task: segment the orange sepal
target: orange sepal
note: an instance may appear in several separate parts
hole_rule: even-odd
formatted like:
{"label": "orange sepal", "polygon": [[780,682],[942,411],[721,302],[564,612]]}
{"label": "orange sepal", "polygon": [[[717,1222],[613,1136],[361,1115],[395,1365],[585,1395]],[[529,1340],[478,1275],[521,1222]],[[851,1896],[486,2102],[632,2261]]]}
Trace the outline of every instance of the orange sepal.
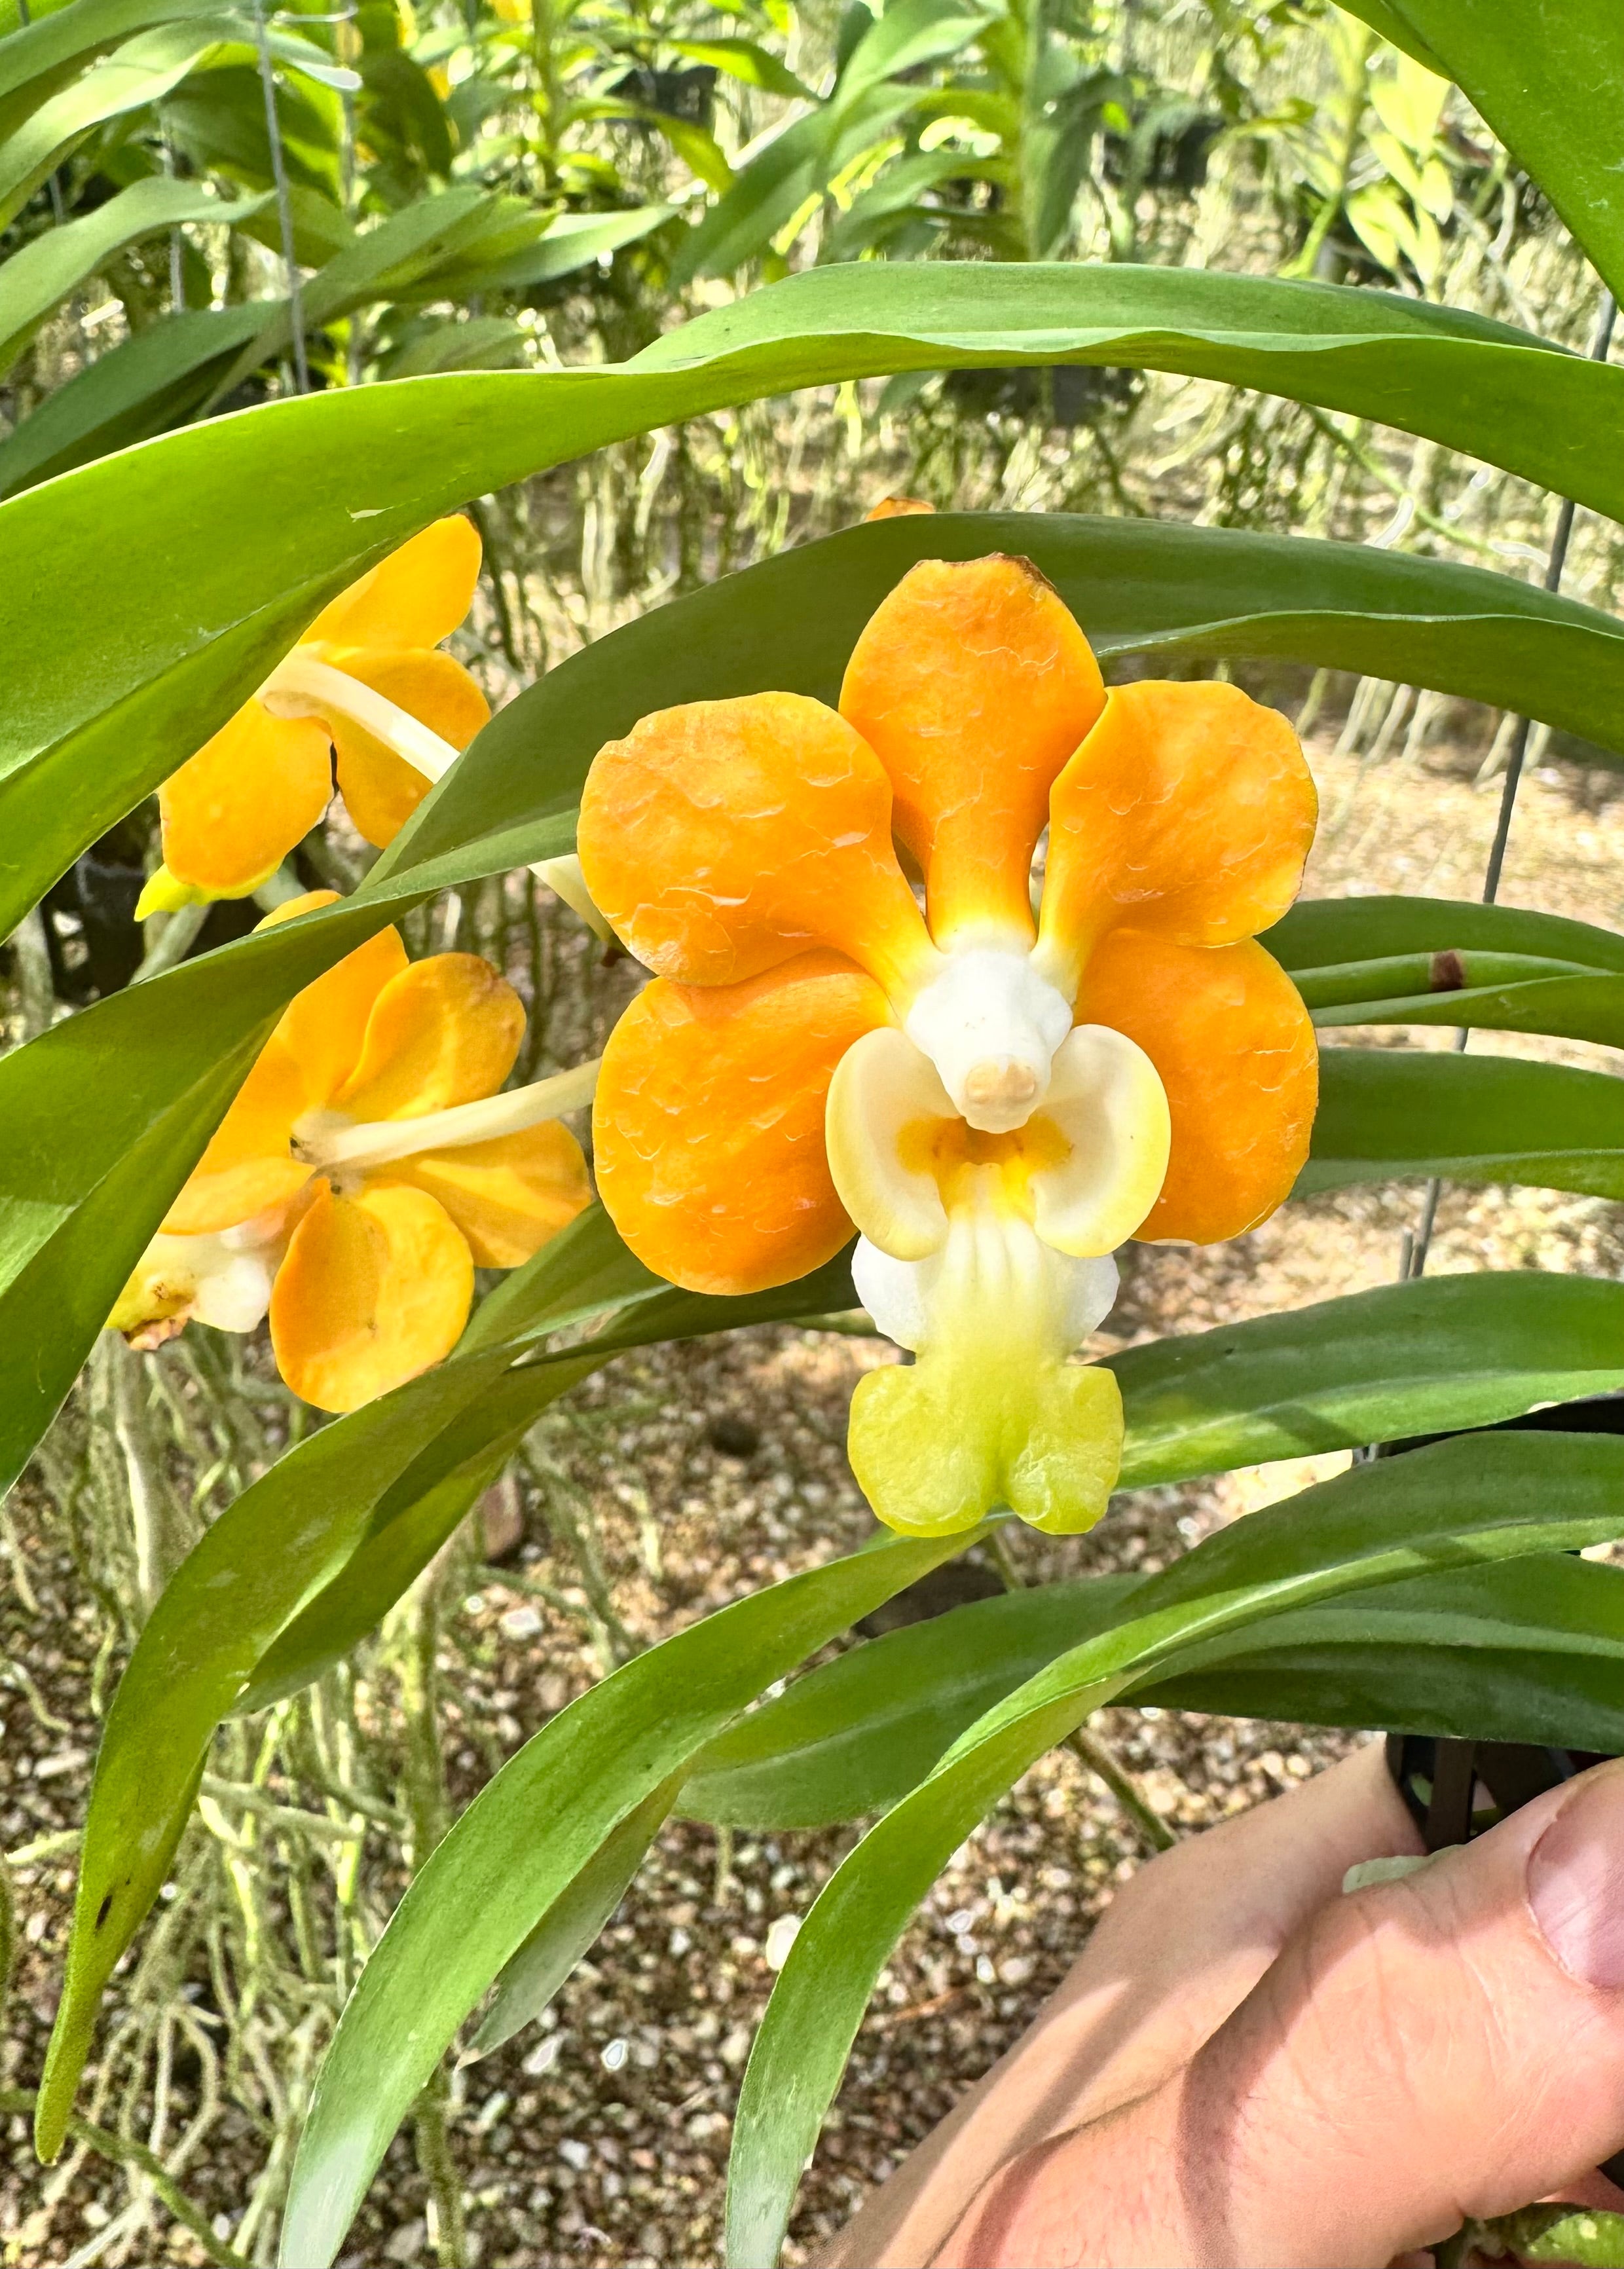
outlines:
{"label": "orange sepal", "polygon": [[162,786],[159,792],[164,861],[174,879],[209,897],[242,897],[256,888],[321,820],[332,796],[332,779],[328,728],[319,720],[276,718],[252,698]]}
{"label": "orange sepal", "polygon": [[466,954],[449,952],[411,965],[383,987],[372,1008],[358,1063],[333,1101],[359,1122],[411,1118],[491,1097],[500,1089],[515,1061],[525,1027],[524,1007],[512,987],[484,959]]}
{"label": "orange sepal", "polygon": [[[389,927],[379,932],[297,994],[278,1023],[275,1036],[299,1064],[305,1086],[304,1108],[326,1105],[354,1069],[360,1056],[372,1008],[385,986],[410,965],[399,932]],[[338,894],[330,891],[313,892],[278,906],[256,927],[262,930],[337,901]]]}
{"label": "orange sepal", "polygon": [[479,533],[464,515],[454,514],[431,524],[395,551],[331,602],[306,632],[300,644],[325,641],[376,648],[424,648],[435,647],[465,619],[476,588],[482,553]]}
{"label": "orange sepal", "polygon": [[906,992],[932,960],[925,927],[891,846],[891,787],[878,759],[853,728],[823,705],[799,695],[772,692],[672,708],[642,718],[625,739],[608,743],[594,758],[583,793],[576,843],[588,891],[616,934],[656,973],[690,985],[743,982],[810,948],[829,947],[856,961],[889,988]]}
{"label": "orange sepal", "polygon": [[[418,720],[461,752],[490,718],[489,703],[470,674],[451,656],[435,650],[361,652],[337,648],[324,657]],[[388,846],[433,784],[422,773],[348,717],[335,713],[330,720],[339,788],[353,824],[366,840],[380,847]]]}
{"label": "orange sepal", "polygon": [[1182,945],[1154,933],[1118,928],[1103,942],[1090,959],[1076,1006],[1077,1022],[1109,1024],[1137,1042],[1155,1064],[1167,1094],[1171,1120],[1170,1159],[1160,1197],[1137,1233],[1140,1238],[1214,1243],[1255,1227],[1284,1202],[1306,1158],[1318,1098],[1318,1047],[1312,1024],[1296,988],[1273,958],[1252,940],[1207,950]]}
{"label": "orange sepal", "polygon": [[356,1198],[338,1199],[323,1182],[298,1225],[275,1282],[269,1312],[271,1338],[279,1371],[295,1393],[322,1410],[352,1410],[427,1370],[450,1354],[466,1322],[474,1288],[473,1261],[466,1241],[440,1205],[425,1193],[408,1187],[366,1188]]}
{"label": "orange sepal", "polygon": [[292,1159],[289,1147],[292,1125],[308,1104],[302,1065],[275,1034],[261,1053],[161,1225],[165,1234],[200,1235],[233,1227],[295,1196],[309,1178],[309,1167]]}
{"label": "orange sepal", "polygon": [[1032,939],[1030,880],[1033,852],[1047,818],[1050,788],[1100,714],[1104,698],[1100,672],[1085,636],[1053,588],[1027,559],[995,555],[967,562],[921,561],[909,571],[871,617],[854,647],[843,684],[840,711],[875,749],[894,785],[896,832],[925,874],[928,921],[938,946],[967,929],[993,926]]}
{"label": "orange sepal", "polygon": [[1041,925],[1044,948],[1074,976],[1095,941],[1119,922],[1157,932],[1186,946],[1214,947],[1252,935],[1281,917],[1296,896],[1318,812],[1314,783],[1296,735],[1285,719],[1229,684],[1146,682],[1112,690],[1101,719],[1054,785]]}
{"label": "orange sepal", "polygon": [[609,1037],[598,1081],[594,1119],[595,1173],[602,1199],[627,1245],[646,1265],[669,1281],[705,1293],[740,1294],[792,1281],[834,1256],[853,1232],[830,1178],[823,1138],[827,1090],[841,1056],[863,1033],[889,1020],[886,997],[868,977],[832,954],[814,953],[735,987],[700,988],[657,980],[635,999]]}
{"label": "orange sepal", "polygon": [[573,1220],[591,1201],[592,1191],[580,1147],[565,1127],[550,1120],[489,1142],[421,1154],[373,1171],[366,1179],[369,1189],[399,1184],[424,1190],[442,1205],[468,1242],[476,1267],[509,1268],[520,1265]]}

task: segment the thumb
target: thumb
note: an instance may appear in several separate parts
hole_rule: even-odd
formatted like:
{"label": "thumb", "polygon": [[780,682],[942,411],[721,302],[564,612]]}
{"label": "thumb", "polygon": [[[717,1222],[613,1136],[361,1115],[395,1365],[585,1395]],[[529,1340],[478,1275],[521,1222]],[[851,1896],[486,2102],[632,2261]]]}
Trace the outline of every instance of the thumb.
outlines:
{"label": "thumb", "polygon": [[1331,1901],[1298,1933],[1246,1999],[1175,2080],[1125,2111],[1041,2147],[1009,2169],[941,2257],[982,2265],[1186,2264],[1377,2265],[1452,2233],[1466,2217],[1487,2218],[1572,2188],[1624,2140],[1624,1761],[1540,1798],[1472,1844],[1451,1851],[1406,1878]]}

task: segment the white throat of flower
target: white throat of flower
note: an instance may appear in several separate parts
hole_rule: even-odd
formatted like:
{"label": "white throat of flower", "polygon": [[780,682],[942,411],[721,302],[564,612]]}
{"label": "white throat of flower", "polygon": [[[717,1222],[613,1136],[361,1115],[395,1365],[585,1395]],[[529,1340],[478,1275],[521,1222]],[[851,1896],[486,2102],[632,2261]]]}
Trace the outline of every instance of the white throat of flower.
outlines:
{"label": "white throat of flower", "polygon": [[1107,1026],[1073,1026],[1070,1003],[1019,944],[979,940],[960,946],[909,1005],[902,1023],[865,1034],[836,1067],[826,1109],[826,1145],[836,1190],[861,1233],[853,1268],[859,1293],[880,1329],[919,1357],[912,1369],[870,1373],[854,1401],[850,1449],[858,1477],[891,1525],[930,1534],[969,1525],[1001,1502],[1043,1527],[1071,1532],[1096,1519],[1114,1477],[1121,1430],[1119,1398],[1108,1371],[1066,1369],[1066,1359],[1110,1312],[1118,1282],[1111,1254],[1145,1220],[1165,1179],[1171,1133],[1166,1096],[1154,1065],[1134,1042]]}

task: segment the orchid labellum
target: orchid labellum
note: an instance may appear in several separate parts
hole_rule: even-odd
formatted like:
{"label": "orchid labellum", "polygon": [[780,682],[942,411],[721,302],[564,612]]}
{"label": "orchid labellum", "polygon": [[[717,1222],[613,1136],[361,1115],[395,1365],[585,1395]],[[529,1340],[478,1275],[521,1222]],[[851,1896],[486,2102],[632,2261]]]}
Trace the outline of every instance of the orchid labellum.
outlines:
{"label": "orchid labellum", "polygon": [[[142,1345],[153,1345],[194,1319],[223,1330],[251,1331],[269,1312],[273,1348],[282,1376],[303,1399],[328,1410],[351,1410],[443,1360],[461,1334],[472,1300],[475,1267],[510,1268],[528,1259],[590,1202],[582,1152],[558,1117],[589,1100],[595,1065],[503,1094],[524,1030],[524,1009],[514,990],[482,958],[455,952],[409,963],[397,931],[384,929],[304,990],[290,1005],[122,1295],[110,1322]],[[317,893],[277,909],[274,922],[332,902],[333,893]]]}
{"label": "orchid labellum", "polygon": [[[1068,1362],[1115,1300],[1114,1250],[1133,1236],[1213,1242],[1256,1225],[1283,1201],[1305,1156],[1318,1088],[1314,1034],[1296,991],[1255,937],[1292,902],[1316,822],[1316,793],[1296,739],[1281,718],[1228,684],[1136,684],[1106,693],[1087,639],[1051,585],[1022,559],[918,564],[866,625],[846,669],[838,711],[787,692],[690,705],[652,714],[597,754],[584,794],[577,846],[590,893],[624,943],[656,974],[610,1036],[594,1104],[596,1171],[602,1197],[632,1252],[670,1282],[710,1293],[741,1293],[794,1281],[860,1233],[853,1274],[875,1321],[918,1360],[868,1373],[853,1401],[852,1464],[880,1518],[911,1534],[956,1531],[1002,1504],[1042,1529],[1074,1533],[1099,1518],[1120,1465],[1122,1405],[1110,1371]],[[1049,828],[1041,906],[1032,914],[1032,862]],[[897,850],[923,878],[923,913]]]}
{"label": "orchid labellum", "polygon": [[425,528],[329,603],[239,712],[159,789],[164,861],[142,895],[139,915],[219,898],[242,898],[261,886],[325,814],[336,781],[352,822],[368,842],[386,846],[491,714],[485,698],[465,668],[439,647],[469,612],[479,573],[482,543],[470,521],[456,514]]}

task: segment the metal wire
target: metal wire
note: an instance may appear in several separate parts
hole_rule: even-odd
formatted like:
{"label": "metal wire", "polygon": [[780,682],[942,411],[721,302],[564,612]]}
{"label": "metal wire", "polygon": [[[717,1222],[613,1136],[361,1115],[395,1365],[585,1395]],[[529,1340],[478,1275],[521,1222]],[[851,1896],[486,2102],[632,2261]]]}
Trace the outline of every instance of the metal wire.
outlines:
{"label": "metal wire", "polygon": [[[1512,819],[1528,747],[1532,721],[1527,716],[1518,717],[1508,750],[1497,822],[1487,864],[1481,899],[1486,905],[1497,902]],[[1425,1271],[1435,1226],[1442,1182],[1435,1177],[1426,1186],[1420,1223],[1413,1237],[1406,1233],[1399,1272],[1401,1280],[1420,1278]],[[1562,499],[1554,531],[1544,580],[1544,589],[1554,595],[1561,589],[1576,509],[1572,499]],[[1617,314],[1617,302],[1610,291],[1604,293],[1588,358],[1599,363],[1608,358]],[[1464,1053],[1470,1043],[1470,1028],[1459,1029],[1453,1043],[1457,1053]]]}
{"label": "metal wire", "polygon": [[291,195],[280,134],[274,71],[262,0],[255,0],[254,13],[258,57],[271,164],[277,205],[281,244],[286,275],[296,388],[301,395],[310,391],[300,280],[295,257]]}

